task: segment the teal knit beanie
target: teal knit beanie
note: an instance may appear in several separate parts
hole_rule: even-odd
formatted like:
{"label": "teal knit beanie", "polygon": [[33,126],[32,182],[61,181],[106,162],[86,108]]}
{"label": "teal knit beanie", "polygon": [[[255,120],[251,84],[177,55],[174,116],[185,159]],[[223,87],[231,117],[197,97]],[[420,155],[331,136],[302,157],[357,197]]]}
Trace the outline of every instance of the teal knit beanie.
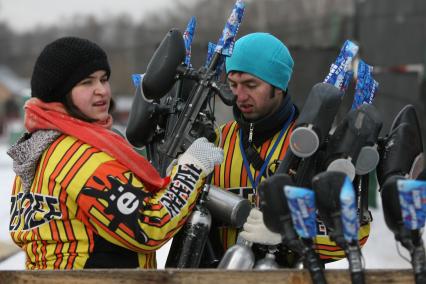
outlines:
{"label": "teal knit beanie", "polygon": [[252,33],[242,37],[235,42],[233,53],[231,56],[226,58],[226,72],[227,74],[232,71],[238,71],[248,73],[282,90],[286,90],[291,76],[294,63],[292,58],[288,49],[279,39],[268,33]]}

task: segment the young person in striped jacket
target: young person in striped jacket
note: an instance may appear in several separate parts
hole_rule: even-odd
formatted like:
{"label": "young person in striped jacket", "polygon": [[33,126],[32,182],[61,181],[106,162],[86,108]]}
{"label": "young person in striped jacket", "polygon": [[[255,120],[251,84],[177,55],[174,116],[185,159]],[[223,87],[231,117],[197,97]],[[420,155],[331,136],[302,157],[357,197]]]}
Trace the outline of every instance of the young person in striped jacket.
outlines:
{"label": "young person in striped jacket", "polygon": [[134,268],[156,268],[155,251],[170,239],[182,226],[193,209],[205,177],[223,160],[223,151],[203,138],[199,138],[180,157],[170,177],[162,178],[147,160],[134,151],[127,141],[111,130],[112,120],[110,113],[112,106],[110,83],[110,68],[106,53],[96,44],[88,40],[74,37],[65,37],[56,40],[46,46],[36,60],[31,80],[32,96],[25,105],[25,125],[27,132],[8,152],[14,161],[13,166],[16,174],[11,197],[10,233],[15,243],[26,252],[26,269]]}

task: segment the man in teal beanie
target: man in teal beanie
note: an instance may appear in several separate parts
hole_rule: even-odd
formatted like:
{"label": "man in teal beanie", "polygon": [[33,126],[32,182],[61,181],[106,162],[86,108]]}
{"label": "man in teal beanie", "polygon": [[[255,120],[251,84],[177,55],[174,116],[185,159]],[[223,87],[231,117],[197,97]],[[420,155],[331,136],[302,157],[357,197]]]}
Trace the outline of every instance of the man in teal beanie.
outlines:
{"label": "man in teal beanie", "polygon": [[[285,97],[290,79],[292,74],[294,62],[287,47],[278,39],[272,35],[267,33],[252,33],[241,38],[236,42],[232,56],[226,59],[226,71],[228,75],[228,80],[233,91],[237,98],[237,105],[245,118],[250,119],[259,119],[267,113],[271,113],[280,108],[282,101]],[[270,101],[268,95],[263,103],[273,104],[273,109],[267,106],[259,105],[250,102],[252,98],[256,102],[260,99],[261,95],[246,97],[243,91],[235,87],[241,87],[241,79],[245,80],[247,77],[260,80],[270,85],[271,97]]]}
{"label": "man in teal beanie", "polygon": [[[226,70],[228,82],[236,100],[233,110],[234,120],[230,121],[221,127],[222,139],[220,146],[224,149],[225,156],[223,163],[215,168],[212,184],[247,198],[256,206],[257,187],[262,180],[276,171],[278,161],[282,160],[287,150],[291,131],[298,112],[288,93],[288,85],[291,78],[294,63],[288,48],[276,37],[268,33],[251,33],[236,40],[232,56],[226,58]],[[257,259],[263,258],[266,252],[272,247],[279,246],[279,250],[275,253],[278,264],[283,267],[294,267],[300,258],[292,252],[281,246],[281,236],[269,231],[263,223],[262,212],[255,208],[250,213],[241,236],[254,243],[253,248]],[[235,244],[240,228],[232,228],[220,223],[218,227],[221,246],[224,252],[231,246]]]}
{"label": "man in teal beanie", "polygon": [[[278,265],[282,267],[295,267],[301,258],[281,244],[281,236],[268,230],[263,221],[263,213],[257,209],[258,203],[256,196],[259,183],[276,172],[278,161],[282,161],[287,151],[291,133],[299,111],[292,102],[288,89],[288,85],[292,74],[294,63],[288,48],[279,39],[268,33],[253,33],[242,37],[235,43],[233,54],[226,59],[226,68],[227,78],[231,89],[236,98],[236,102],[233,108],[234,120],[230,121],[221,127],[221,141],[220,147],[224,149],[224,159],[220,166],[216,166],[212,182],[217,186],[240,195],[252,201],[253,207],[243,228],[231,228],[224,224],[218,225],[220,240],[224,252],[235,243],[238,236],[253,243],[252,248],[255,254],[256,260],[262,259],[267,251],[274,252]],[[314,240],[318,255],[323,263],[345,258],[345,251],[331,240],[322,222],[317,221],[318,234]],[[359,241],[361,246],[366,242],[370,230],[369,223],[360,227]]]}

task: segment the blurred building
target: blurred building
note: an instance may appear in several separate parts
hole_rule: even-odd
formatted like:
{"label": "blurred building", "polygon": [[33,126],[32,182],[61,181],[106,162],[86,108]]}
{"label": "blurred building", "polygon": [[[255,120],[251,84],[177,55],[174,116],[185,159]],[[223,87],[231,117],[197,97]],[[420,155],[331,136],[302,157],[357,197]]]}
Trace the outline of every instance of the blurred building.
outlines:
{"label": "blurred building", "polygon": [[114,99],[115,105],[114,110],[112,114],[113,118],[113,123],[114,123],[113,127],[117,130],[123,135],[125,135],[125,130],[126,128],[130,110],[132,105],[133,100],[133,96],[116,96]]}
{"label": "blurred building", "polygon": [[385,120],[384,130],[388,131],[394,117],[405,104],[414,104],[420,116],[421,123],[425,128],[426,119],[423,115],[426,109],[424,105],[426,97],[426,93],[421,89],[425,82],[426,48],[426,0],[407,0],[403,1],[393,0],[354,0],[355,5],[354,26],[355,35],[360,45],[360,54],[367,62],[375,67],[375,78],[380,84],[375,103]]}
{"label": "blurred building", "polygon": [[30,96],[30,89],[28,80],[20,77],[8,67],[0,64],[0,136],[8,140],[15,140],[16,136],[22,132],[23,128],[22,118],[23,116],[22,109],[24,101]]}

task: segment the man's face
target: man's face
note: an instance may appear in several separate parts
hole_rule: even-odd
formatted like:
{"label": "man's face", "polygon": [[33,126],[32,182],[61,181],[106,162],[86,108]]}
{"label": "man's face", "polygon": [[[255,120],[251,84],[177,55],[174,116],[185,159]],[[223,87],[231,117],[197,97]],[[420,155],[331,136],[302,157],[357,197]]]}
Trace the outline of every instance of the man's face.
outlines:
{"label": "man's face", "polygon": [[236,103],[244,118],[251,120],[256,120],[276,111],[280,106],[283,98],[282,91],[274,87],[262,80],[254,76],[247,73],[237,72],[230,72],[228,75],[228,81],[231,89],[236,98]]}

